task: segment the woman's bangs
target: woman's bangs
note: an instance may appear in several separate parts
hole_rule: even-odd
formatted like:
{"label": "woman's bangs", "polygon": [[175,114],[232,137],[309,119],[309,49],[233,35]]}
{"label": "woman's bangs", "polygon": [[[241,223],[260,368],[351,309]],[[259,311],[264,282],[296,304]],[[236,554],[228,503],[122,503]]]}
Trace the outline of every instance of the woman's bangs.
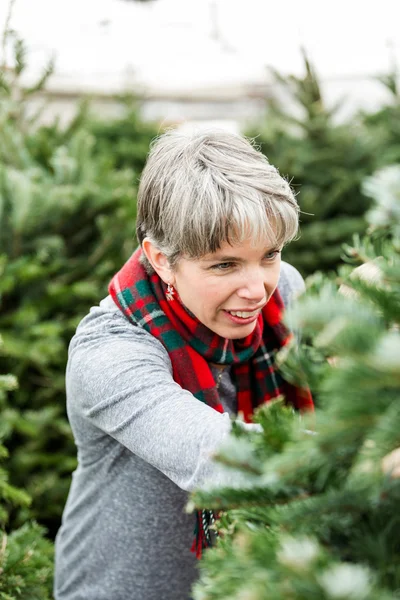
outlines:
{"label": "woman's bangs", "polygon": [[281,201],[276,202],[269,200],[267,204],[263,198],[258,201],[251,199],[245,203],[235,203],[230,218],[225,221],[229,225],[226,230],[226,234],[222,242],[226,241],[232,245],[240,244],[246,240],[251,239],[253,244],[257,245],[265,242],[272,247],[280,248],[296,237],[298,229],[298,215],[295,207]]}

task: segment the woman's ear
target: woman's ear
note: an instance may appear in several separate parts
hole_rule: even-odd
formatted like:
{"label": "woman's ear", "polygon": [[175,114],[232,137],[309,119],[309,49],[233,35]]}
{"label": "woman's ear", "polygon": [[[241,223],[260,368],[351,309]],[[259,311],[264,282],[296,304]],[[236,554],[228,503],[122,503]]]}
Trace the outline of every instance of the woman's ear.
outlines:
{"label": "woman's ear", "polygon": [[169,264],[167,257],[153,244],[149,238],[145,237],[142,243],[142,249],[148,260],[152,266],[155,271],[164,282],[164,283],[173,285],[174,279],[173,272]]}

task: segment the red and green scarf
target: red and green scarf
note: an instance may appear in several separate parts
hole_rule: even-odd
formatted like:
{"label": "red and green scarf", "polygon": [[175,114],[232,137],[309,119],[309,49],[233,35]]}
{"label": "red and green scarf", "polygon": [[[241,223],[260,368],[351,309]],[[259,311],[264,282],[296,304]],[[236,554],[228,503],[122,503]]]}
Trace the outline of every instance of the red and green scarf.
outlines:
{"label": "red and green scarf", "polygon": [[[139,260],[142,250],[138,249],[111,281],[109,291],[116,305],[134,325],[141,326],[160,341],[168,352],[172,365],[174,380],[184,389],[188,390],[198,399],[220,412],[224,411],[209,364],[232,365],[232,374],[237,392],[237,411],[242,414],[246,422],[250,421],[256,407],[281,395],[296,409],[301,411],[312,410],[313,402],[309,390],[295,387],[285,382],[276,367],[274,358],[277,351],[291,339],[291,335],[283,323],[282,318],[284,307],[280,294],[277,289],[261,312],[254,331],[245,338],[237,340],[224,339],[210,330],[183,306],[176,294],[171,302],[166,297],[166,286],[157,274],[148,275]],[[199,518],[198,529],[204,534],[197,536],[197,555],[201,554],[201,548],[207,544],[203,530],[204,514]]]}

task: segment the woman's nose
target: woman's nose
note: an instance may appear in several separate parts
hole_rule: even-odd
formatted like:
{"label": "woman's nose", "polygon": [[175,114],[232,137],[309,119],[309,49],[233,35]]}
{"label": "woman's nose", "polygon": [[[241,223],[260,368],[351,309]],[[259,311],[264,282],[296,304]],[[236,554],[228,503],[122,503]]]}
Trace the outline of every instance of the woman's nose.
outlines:
{"label": "woman's nose", "polygon": [[266,299],[267,293],[266,289],[265,274],[256,273],[247,277],[246,279],[240,287],[237,292],[239,297],[250,301],[253,303],[259,303]]}

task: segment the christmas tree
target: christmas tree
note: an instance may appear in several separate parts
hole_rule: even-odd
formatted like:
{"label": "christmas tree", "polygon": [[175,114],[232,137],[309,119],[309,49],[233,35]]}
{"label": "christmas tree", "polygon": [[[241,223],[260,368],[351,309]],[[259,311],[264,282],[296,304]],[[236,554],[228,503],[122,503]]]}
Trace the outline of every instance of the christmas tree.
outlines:
{"label": "christmas tree", "polygon": [[[28,507],[31,499],[25,491],[14,487],[10,484],[6,468],[0,465],[0,599],[5,600],[49,600],[52,596],[53,546],[45,537],[45,530],[33,521],[27,521],[22,527],[9,531],[7,527],[10,511],[13,506],[23,506]],[[0,412],[1,416],[0,433],[0,458],[3,463],[8,458],[8,452],[1,442],[13,427],[15,421],[16,411],[7,407],[7,394],[17,388],[18,384],[16,377],[10,374],[0,374]],[[0,348],[3,343],[0,337]]]}
{"label": "christmas tree", "polygon": [[[10,28],[8,19],[2,41],[10,59],[0,67],[0,327],[3,345],[0,349],[0,373],[12,373],[18,378],[19,387],[11,391],[1,409],[0,422],[8,423],[2,440],[9,453],[8,468],[11,484],[24,488],[32,499],[30,507],[16,506],[10,517],[10,526],[20,525],[32,517],[45,526],[51,537],[57,531],[70,483],[71,473],[76,465],[76,450],[65,414],[65,372],[68,344],[81,318],[107,294],[107,285],[113,274],[135,249],[136,190],[139,171],[144,162],[151,139],[158,131],[149,124],[144,126],[130,105],[126,118],[101,126],[84,107],[67,127],[61,128],[57,122],[45,127],[29,115],[27,100],[44,87],[52,71],[52,62],[45,66],[41,77],[28,89],[22,84],[28,55],[23,42]],[[128,133],[119,146],[114,139],[124,128]]]}
{"label": "christmas tree", "polygon": [[391,166],[366,179],[363,192],[375,200],[367,216],[370,227],[365,238],[346,248],[348,258],[357,268],[343,267],[337,282],[321,281],[301,298],[290,314],[290,322],[302,331],[304,344],[298,349],[294,346],[278,355],[282,370],[291,381],[303,384],[308,381],[317,400],[315,415],[301,416],[293,413],[281,400],[261,408],[256,417],[263,432],[247,434],[237,427],[218,458],[230,472],[230,488],[200,490],[193,495],[193,506],[212,509],[220,514],[216,525],[219,535],[215,547],[207,550],[201,564],[201,576],[193,591],[194,600],[268,600],[326,600],[335,599],[382,600],[398,598],[400,586],[400,523],[397,512],[400,500],[400,227],[400,167]]}
{"label": "christmas tree", "polygon": [[366,226],[364,216],[371,202],[361,191],[362,181],[379,168],[399,161],[399,110],[398,96],[392,91],[388,104],[376,113],[355,115],[346,118],[342,116],[346,103],[344,99],[332,106],[325,99],[321,79],[304,51],[304,76],[282,76],[278,71],[272,70],[273,95],[266,99],[265,119],[249,131],[268,158],[280,171],[282,175],[289,177],[293,188],[298,193],[301,212],[301,232],[296,245],[290,245],[283,251],[285,259],[298,268],[303,275],[313,274],[317,269],[325,272],[336,269],[341,262],[342,244],[351,242],[353,233],[363,234]]}

